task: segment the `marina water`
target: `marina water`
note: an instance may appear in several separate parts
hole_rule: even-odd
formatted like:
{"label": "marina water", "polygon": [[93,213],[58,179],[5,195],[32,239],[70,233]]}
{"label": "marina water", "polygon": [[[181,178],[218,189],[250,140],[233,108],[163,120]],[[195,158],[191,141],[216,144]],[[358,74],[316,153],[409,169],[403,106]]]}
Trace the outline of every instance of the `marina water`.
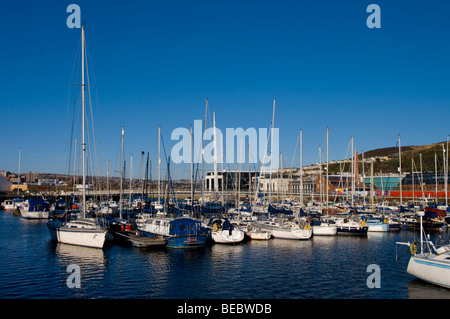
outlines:
{"label": "marina water", "polygon": [[[28,220],[0,210],[0,299],[26,298],[65,299],[71,298],[90,299],[106,298],[123,299],[297,299],[396,299],[421,298],[450,298],[450,290],[427,284],[407,274],[406,270],[410,255],[409,249],[404,246],[396,247],[396,241],[416,241],[419,235],[408,231],[381,233],[368,233],[367,237],[336,236],[322,237],[317,236],[305,241],[273,239],[266,241],[251,241],[234,245],[216,244],[193,250],[155,249],[142,249],[107,243],[103,249],[85,248],[58,243],[51,240],[44,220]],[[71,265],[78,265],[80,272],[80,288],[70,288],[67,282],[72,273],[67,269]],[[379,288],[369,288],[368,282],[373,274],[368,266],[379,265]],[[447,238],[445,231],[441,236]],[[439,233],[430,238],[437,238]]]}

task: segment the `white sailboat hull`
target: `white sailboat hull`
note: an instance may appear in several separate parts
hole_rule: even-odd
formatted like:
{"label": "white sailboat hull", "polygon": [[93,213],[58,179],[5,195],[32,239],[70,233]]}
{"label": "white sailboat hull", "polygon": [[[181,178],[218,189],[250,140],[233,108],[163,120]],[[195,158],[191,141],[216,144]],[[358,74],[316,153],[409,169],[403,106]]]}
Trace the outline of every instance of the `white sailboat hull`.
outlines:
{"label": "white sailboat hull", "polygon": [[47,211],[29,211],[20,207],[20,212],[22,217],[28,219],[48,219],[49,215],[49,212]]}
{"label": "white sailboat hull", "polygon": [[66,226],[53,222],[49,222],[48,225],[49,232],[52,239],[61,243],[96,248],[102,248],[106,239],[106,235],[107,231],[101,228],[82,228]]}
{"label": "white sailboat hull", "polygon": [[303,239],[307,239],[311,238],[313,230],[309,229],[310,230],[303,229],[281,228],[274,228],[270,230],[275,239],[276,238],[283,239],[291,239],[296,240]]}
{"label": "white sailboat hull", "polygon": [[407,272],[412,275],[420,279],[443,287],[450,288],[450,264],[449,260],[437,257],[435,258],[428,258],[421,256],[416,256],[411,257],[408,265]]}
{"label": "white sailboat hull", "polygon": [[213,231],[211,232],[211,236],[214,242],[217,243],[231,243],[229,244],[238,243],[242,241],[243,241],[245,233],[242,231],[237,229],[232,229],[231,235],[229,230],[221,230]]}
{"label": "white sailboat hull", "polygon": [[251,231],[247,233],[251,240],[269,240],[271,237],[272,236],[270,232],[268,231]]}
{"label": "white sailboat hull", "polygon": [[368,224],[368,232],[387,232],[389,227],[390,226],[386,223],[387,224],[374,224],[372,225]]}
{"label": "white sailboat hull", "polygon": [[312,226],[312,228],[314,236],[333,236],[337,234],[337,226],[335,225],[322,225],[318,226]]}

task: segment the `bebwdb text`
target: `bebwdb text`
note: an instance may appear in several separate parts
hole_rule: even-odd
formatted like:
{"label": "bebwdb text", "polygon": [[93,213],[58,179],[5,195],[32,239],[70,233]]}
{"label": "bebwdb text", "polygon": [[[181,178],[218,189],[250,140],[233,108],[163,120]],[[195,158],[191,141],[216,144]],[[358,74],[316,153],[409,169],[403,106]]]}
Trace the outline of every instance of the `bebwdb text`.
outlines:
{"label": "bebwdb text", "polygon": [[206,317],[212,312],[224,314],[268,314],[272,312],[271,304],[251,303],[227,303],[221,304],[221,308],[213,308],[212,306],[200,305],[189,305],[185,302],[184,305],[179,305],[177,308],[177,314],[197,314],[202,315]]}

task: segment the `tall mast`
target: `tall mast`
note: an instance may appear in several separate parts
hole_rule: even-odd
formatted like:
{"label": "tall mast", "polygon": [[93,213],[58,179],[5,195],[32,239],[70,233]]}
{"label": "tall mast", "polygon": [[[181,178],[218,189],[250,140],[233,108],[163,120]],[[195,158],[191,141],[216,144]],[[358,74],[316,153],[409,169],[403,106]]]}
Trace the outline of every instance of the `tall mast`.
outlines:
{"label": "tall mast", "polygon": [[204,174],[205,168],[205,163],[204,159],[205,149],[205,141],[203,137],[204,132],[206,131],[207,121],[208,102],[208,98],[205,98],[205,111],[204,124],[204,128],[202,134],[202,148],[201,152],[202,168],[202,177],[201,188],[201,192],[202,206],[203,204],[203,194],[205,179],[205,172]]}
{"label": "tall mast", "polygon": [[412,181],[412,185],[413,193],[412,191],[413,207],[415,204],[414,205],[415,197],[415,182],[414,165],[414,160],[412,157],[411,166]]}
{"label": "tall mast", "polygon": [[399,183],[400,191],[400,206],[402,206],[402,171],[401,166],[402,168],[401,155],[401,141],[400,134],[398,135],[399,153],[399,171],[400,179]]}
{"label": "tall mast", "polygon": [[85,57],[85,30],[83,24],[82,29],[82,50],[81,73],[82,81],[81,85],[82,95],[82,156],[83,176],[82,183],[83,189],[82,187],[83,199],[83,213],[82,217],[85,218],[86,206],[86,155],[85,132],[85,77],[84,79],[85,74],[84,67],[85,67],[84,63]]}
{"label": "tall mast", "polygon": [[144,180],[145,182],[144,175],[144,156],[145,152],[143,151],[141,151],[141,171],[142,181],[141,188],[142,186],[141,193],[141,212],[142,212],[144,205]]}
{"label": "tall mast", "polygon": [[107,164],[107,184],[108,198],[108,202],[110,198],[110,188],[109,184],[110,168],[110,162],[108,159]]}
{"label": "tall mast", "polygon": [[190,168],[191,172],[190,177],[191,195],[191,214],[193,214],[193,210],[194,194],[193,182],[194,178],[193,161],[194,161],[193,156],[194,151],[193,146],[193,133],[192,124],[190,127],[190,136],[191,154],[191,163]]}
{"label": "tall mast", "polygon": [[213,157],[214,163],[213,162],[214,168],[214,196],[215,200],[218,195],[218,189],[219,191],[218,184],[218,175],[217,156],[217,140],[216,127],[215,116],[215,112],[213,112],[213,125],[214,151],[214,159]]}
{"label": "tall mast", "polygon": [[[275,107],[276,103],[276,99],[273,99],[273,113],[270,131],[269,133],[271,141],[271,155],[269,173],[269,206],[271,201],[272,179],[273,161],[273,155],[274,157],[273,150],[273,133],[274,121]],[[278,155],[279,154],[275,155],[278,156]]]}
{"label": "tall mast", "polygon": [[300,202],[301,208],[303,205],[303,174],[302,157],[302,130],[300,130]]}
{"label": "tall mast", "polygon": [[365,174],[364,161],[365,163],[364,155],[364,151],[362,151],[362,167],[363,183],[362,182],[363,188],[363,206],[365,211],[366,205],[366,201],[365,203],[366,197],[366,189],[365,178]]}
{"label": "tall mast", "polygon": [[329,160],[328,155],[329,151],[328,153],[329,133],[329,129],[327,126],[326,137],[326,208],[328,213],[328,188],[329,184],[328,169],[328,162]]}
{"label": "tall mast", "polygon": [[355,160],[353,144],[353,136],[351,136],[351,141],[352,157],[351,166],[352,184],[351,183],[352,190],[351,197],[352,207],[354,207],[354,203],[355,179],[355,168],[354,170],[355,164],[354,165]]}
{"label": "tall mast", "polygon": [[449,206],[447,200],[448,181],[448,151],[449,151],[448,147],[449,141],[449,137],[447,136],[446,154],[446,159],[444,160],[445,164],[445,176],[444,180],[445,184],[445,204],[447,208]]}
{"label": "tall mast", "polygon": [[124,165],[123,158],[123,153],[124,135],[124,127],[122,124],[121,135],[121,161],[120,166],[121,164],[120,183],[120,192],[119,207],[119,211],[120,219],[122,219],[122,215],[123,203],[122,199],[123,187],[123,169]]}
{"label": "tall mast", "polygon": [[374,185],[373,172],[374,166],[372,161],[371,163],[371,186],[370,190],[371,204],[371,211],[374,212]]}
{"label": "tall mast", "polygon": [[421,178],[421,183],[422,199],[420,200],[424,200],[424,199],[425,195],[424,197],[423,182],[423,178],[422,163],[422,155],[420,152],[420,162]]}
{"label": "tall mast", "polygon": [[438,205],[438,193],[437,195],[438,190],[438,186],[437,169],[437,155],[435,151],[434,155],[435,154],[435,183],[435,190],[436,202]]}
{"label": "tall mast", "polygon": [[17,198],[19,198],[20,180],[21,179],[20,176],[20,168],[21,152],[21,148],[19,148],[19,154],[18,169],[18,177],[17,192]]}
{"label": "tall mast", "polygon": [[323,197],[322,192],[323,188],[322,183],[322,158],[321,147],[319,144],[319,200],[322,206],[323,204]]}
{"label": "tall mast", "polygon": [[249,197],[251,203],[251,199],[252,183],[251,169],[250,154],[250,145],[251,143],[249,141],[248,148],[248,160],[249,168],[248,173],[249,193],[248,197]]}
{"label": "tall mast", "polygon": [[132,200],[131,202],[132,192],[132,166],[133,160],[133,156],[131,153],[130,160],[130,173],[129,190],[129,209],[131,208]]}
{"label": "tall mast", "polygon": [[160,145],[161,129],[159,125],[158,128],[158,205],[162,204],[161,203],[160,193],[161,189],[161,184],[160,167],[161,163],[160,152]]}

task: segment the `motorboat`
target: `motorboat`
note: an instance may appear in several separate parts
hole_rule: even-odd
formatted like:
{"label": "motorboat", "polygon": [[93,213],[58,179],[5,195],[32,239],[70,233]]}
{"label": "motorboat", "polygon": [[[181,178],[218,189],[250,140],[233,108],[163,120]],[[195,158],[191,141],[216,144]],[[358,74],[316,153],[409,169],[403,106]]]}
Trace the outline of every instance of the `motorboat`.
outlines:
{"label": "motorboat", "polygon": [[389,224],[387,219],[385,218],[370,218],[366,220],[365,221],[365,226],[366,224],[368,228],[367,231],[370,232],[387,232],[389,229]]}
{"label": "motorboat", "polygon": [[140,235],[154,238],[161,237],[166,240],[166,246],[170,248],[196,248],[205,246],[206,240],[206,234],[202,231],[201,222],[197,220],[183,217],[179,218],[155,217],[153,218],[148,218],[142,225],[137,227]]}
{"label": "motorboat", "polygon": [[24,201],[23,199],[19,199],[18,198],[14,199],[6,200],[2,202],[3,210],[6,211],[14,211],[14,210],[19,208],[20,206]]}
{"label": "motorboat", "polygon": [[346,218],[339,218],[336,220],[337,232],[338,235],[346,235],[365,236],[367,235],[368,227],[365,223],[365,221],[357,220],[359,219],[350,218],[344,217]]}
{"label": "motorboat", "polygon": [[23,218],[30,219],[48,219],[49,215],[49,205],[44,199],[40,198],[29,198],[23,203],[19,206],[20,213]]}

